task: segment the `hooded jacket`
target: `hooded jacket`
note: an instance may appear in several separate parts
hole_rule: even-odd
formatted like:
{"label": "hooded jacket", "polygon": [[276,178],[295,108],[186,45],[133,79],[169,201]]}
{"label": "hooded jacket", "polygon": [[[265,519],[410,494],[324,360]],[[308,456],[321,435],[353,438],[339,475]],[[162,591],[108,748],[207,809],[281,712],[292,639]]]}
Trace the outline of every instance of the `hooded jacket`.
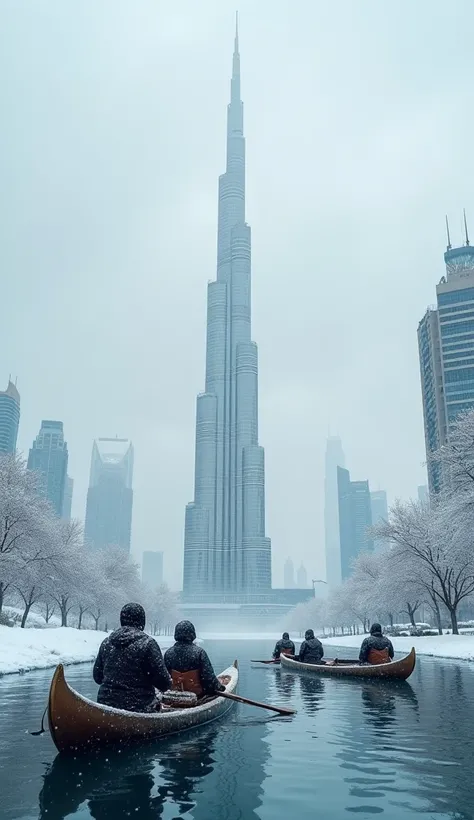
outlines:
{"label": "hooded jacket", "polygon": [[320,641],[314,635],[314,631],[311,629],[306,631],[305,635],[305,639],[301,644],[298,657],[299,661],[306,663],[319,663],[324,656],[324,650]]}
{"label": "hooded jacket", "polygon": [[171,688],[172,682],[165,666],[160,648],[156,641],[142,630],[133,626],[123,626],[116,630],[102,642],[93,670],[94,681],[100,685],[98,696],[99,703],[121,709],[140,712],[154,711],[158,706],[155,689],[163,691]]}
{"label": "hooded jacket", "polygon": [[359,663],[370,663],[369,659],[371,650],[375,650],[379,651],[387,650],[389,659],[394,658],[394,651],[392,643],[387,637],[382,634],[382,629],[380,624],[373,624],[370,631],[371,635],[363,640],[361,647],[359,657]]}
{"label": "hooded jacket", "polygon": [[198,671],[202,688],[205,695],[212,695],[219,691],[224,691],[225,687],[220,683],[215,674],[209,658],[205,650],[194,643],[196,636],[194,625],[189,621],[181,621],[176,626],[174,636],[176,643],[164,653],[164,662],[168,671],[174,670],[178,672]]}
{"label": "hooded jacket", "polygon": [[288,650],[293,656],[295,653],[295,645],[289,638],[289,634],[285,632],[280,640],[278,640],[275,646],[273,653],[273,658],[278,660],[283,650]]}

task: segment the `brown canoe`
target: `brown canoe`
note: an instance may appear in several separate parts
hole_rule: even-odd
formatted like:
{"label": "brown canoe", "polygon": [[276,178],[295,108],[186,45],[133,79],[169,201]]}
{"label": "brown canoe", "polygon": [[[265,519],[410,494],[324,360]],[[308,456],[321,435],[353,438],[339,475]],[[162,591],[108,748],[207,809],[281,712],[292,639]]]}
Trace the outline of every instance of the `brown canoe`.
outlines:
{"label": "brown canoe", "polygon": [[[108,744],[122,744],[132,741],[157,739],[209,723],[223,716],[232,706],[232,701],[219,697],[209,699],[193,708],[173,709],[150,714],[129,712],[101,705],[84,697],[71,688],[65,680],[63,665],[58,665],[54,674],[49,692],[48,715],[50,731],[53,740],[59,752],[73,753]],[[236,660],[233,665],[220,674],[229,678],[226,688],[227,692],[235,693],[238,682],[238,665]]]}
{"label": "brown canoe", "polygon": [[367,678],[384,678],[398,680],[407,680],[415,668],[416,658],[415,648],[412,648],[411,652],[403,658],[394,660],[388,663],[375,665],[360,665],[356,662],[352,663],[345,661],[333,665],[329,663],[323,664],[307,664],[285,656],[281,656],[281,666],[287,670],[310,672],[317,675],[330,676],[347,676]]}

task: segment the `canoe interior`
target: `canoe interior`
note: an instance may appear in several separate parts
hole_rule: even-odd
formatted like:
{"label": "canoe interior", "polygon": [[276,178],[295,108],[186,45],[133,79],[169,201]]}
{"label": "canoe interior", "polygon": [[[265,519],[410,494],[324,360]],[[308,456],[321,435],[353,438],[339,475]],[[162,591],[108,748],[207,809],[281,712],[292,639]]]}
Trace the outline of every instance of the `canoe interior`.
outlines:
{"label": "canoe interior", "polygon": [[[48,708],[49,727],[53,741],[60,752],[72,753],[111,744],[122,745],[137,741],[154,740],[209,723],[223,716],[232,707],[233,702],[222,697],[206,698],[193,708],[175,709],[171,708],[154,713],[137,713],[124,711],[101,705],[84,697],[71,688],[66,682],[63,665],[59,665],[54,674],[50,689]],[[232,693],[236,692],[238,681],[238,665],[236,660],[233,665],[220,674],[228,677],[229,681],[226,686],[226,691]]]}
{"label": "canoe interior", "polygon": [[411,651],[406,657],[394,660],[389,663],[376,665],[359,665],[353,660],[348,662],[339,662],[335,665],[325,664],[306,664],[287,657],[282,656],[281,664],[284,668],[295,671],[304,672],[325,676],[348,676],[366,678],[385,678],[405,680],[411,675],[415,667],[416,659],[415,649],[413,647]]}

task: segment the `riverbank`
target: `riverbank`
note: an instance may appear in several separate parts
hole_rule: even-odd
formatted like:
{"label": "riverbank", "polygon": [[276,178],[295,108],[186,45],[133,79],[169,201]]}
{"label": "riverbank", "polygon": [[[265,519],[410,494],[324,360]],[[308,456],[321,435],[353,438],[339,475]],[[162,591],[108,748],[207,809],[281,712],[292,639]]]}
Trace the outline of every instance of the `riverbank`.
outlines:
{"label": "riverbank", "polygon": [[[67,665],[94,661],[101,642],[106,637],[106,633],[93,630],[79,630],[74,628],[64,627],[45,629],[23,629],[0,626],[0,676],[53,667],[60,663]],[[174,642],[171,637],[158,636],[157,640],[162,649],[171,646]]]}
{"label": "riverbank", "polygon": [[[418,655],[435,657],[474,661],[474,635],[457,635],[447,634],[442,636],[408,637],[395,637],[391,638],[395,651],[401,653],[408,653],[414,646]],[[360,635],[322,639],[322,643],[326,646],[348,647],[358,649],[364,637]]]}

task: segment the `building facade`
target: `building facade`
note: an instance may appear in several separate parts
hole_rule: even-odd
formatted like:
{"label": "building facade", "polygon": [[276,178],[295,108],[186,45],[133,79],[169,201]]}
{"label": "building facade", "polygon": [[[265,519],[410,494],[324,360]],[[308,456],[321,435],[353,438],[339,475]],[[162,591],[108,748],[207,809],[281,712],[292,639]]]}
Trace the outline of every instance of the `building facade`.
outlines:
{"label": "building facade", "polygon": [[15,454],[16,450],[18,432],[20,415],[20,395],[15,385],[9,380],[6,391],[0,391],[0,455],[5,454]]}
{"label": "building facade", "polygon": [[227,602],[258,598],[271,592],[271,544],[265,533],[265,474],[264,451],[258,441],[258,368],[257,347],[251,338],[251,241],[250,228],[245,219],[245,140],[243,134],[243,106],[240,93],[240,57],[237,30],[234,47],[230,103],[227,110],[227,154],[226,171],[219,179],[217,258],[217,279],[208,285],[207,304],[207,337],[205,391],[197,397],[196,419],[194,501],[186,506],[185,522],[183,592],[186,600]]}
{"label": "building facade", "polygon": [[72,502],[74,485],[74,481],[70,476],[66,476],[66,481],[64,495],[62,514],[62,518],[67,521],[71,520],[72,510]]}
{"label": "building facade", "polygon": [[64,439],[63,421],[43,420],[38,434],[30,450],[27,465],[28,469],[40,475],[40,485],[47,499],[58,517],[62,516],[67,477],[68,455],[67,443]]}
{"label": "building facade", "polygon": [[372,525],[371,499],[368,481],[351,481],[349,472],[346,468],[337,467],[337,474],[341,560],[341,575],[343,581],[351,576],[353,568],[353,562],[361,552],[373,552],[374,546],[368,530]]}
{"label": "building facade", "polygon": [[450,427],[460,412],[474,408],[474,248],[470,247],[466,223],[466,245],[453,249],[448,236],[448,246],[444,256],[446,271],[436,289],[437,302],[436,307],[428,309],[418,328],[418,338],[426,452],[428,468],[429,492],[438,493],[443,482],[440,467],[431,457],[448,439]]}
{"label": "building facade", "polygon": [[[388,507],[386,491],[382,490],[370,492],[371,506],[372,524],[374,527],[381,522],[388,521]],[[379,552],[388,546],[386,542],[376,539],[374,541],[374,548],[375,552]]]}
{"label": "building facade", "polygon": [[308,575],[305,566],[301,564],[297,572],[297,589],[304,589],[308,588]]}
{"label": "building facade", "polygon": [[338,487],[337,468],[345,466],[345,458],[340,438],[333,436],[327,438],[325,460],[325,490],[324,513],[325,535],[326,579],[329,590],[336,588],[340,585],[342,579],[339,516]]}
{"label": "building facade", "polygon": [[285,562],[284,567],[284,589],[290,589],[295,588],[295,571],[293,561],[288,557]]}
{"label": "building facade", "polygon": [[85,527],[85,542],[92,549],[102,549],[108,546],[118,547],[129,553],[131,544],[131,535],[133,496],[133,465],[134,455],[132,443],[128,439],[110,438],[100,438],[94,441],[92,452],[89,488],[87,496]]}
{"label": "building facade", "polygon": [[428,486],[426,485],[420,485],[417,489],[418,500],[420,504],[425,504],[428,502],[429,498],[429,493]]}
{"label": "building facade", "polygon": [[163,584],[163,551],[144,551],[142,559],[142,582],[151,589],[155,589]]}

